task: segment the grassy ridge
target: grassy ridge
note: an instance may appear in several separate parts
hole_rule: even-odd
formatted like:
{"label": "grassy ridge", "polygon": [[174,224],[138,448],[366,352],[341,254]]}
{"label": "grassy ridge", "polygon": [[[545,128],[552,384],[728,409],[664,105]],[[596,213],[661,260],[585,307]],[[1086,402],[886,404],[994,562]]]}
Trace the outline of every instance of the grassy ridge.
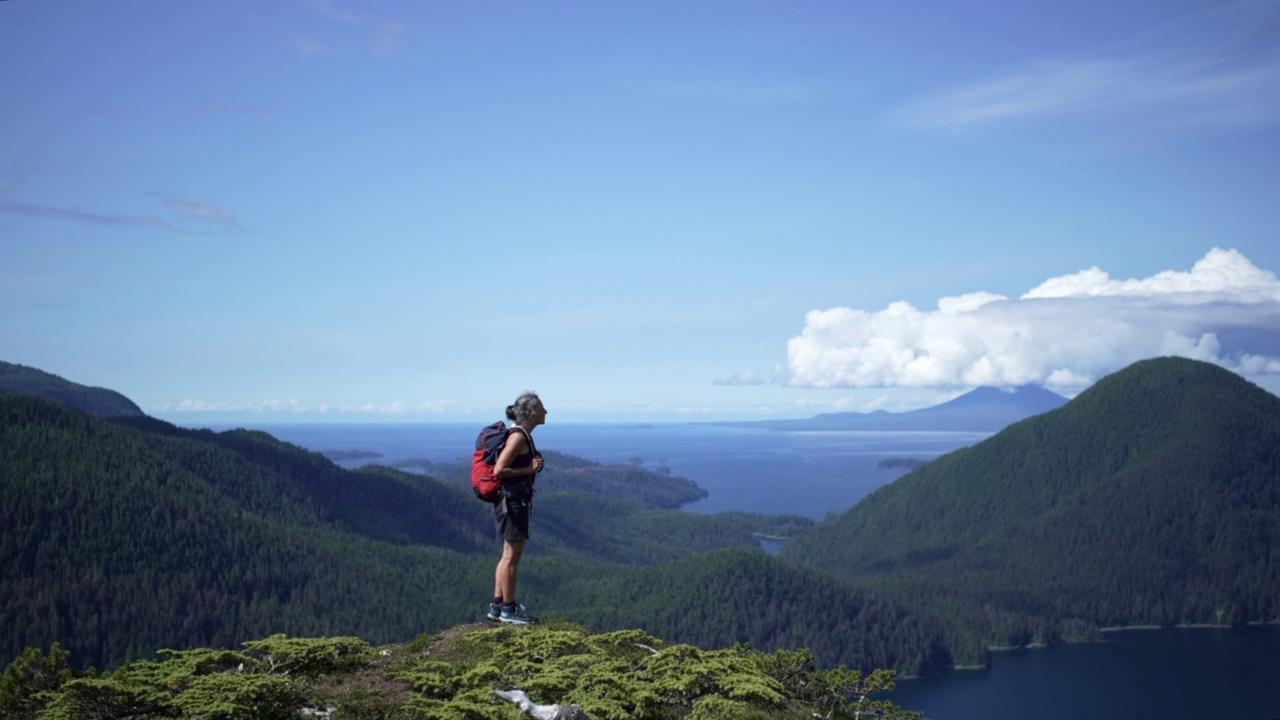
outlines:
{"label": "grassy ridge", "polygon": [[818,717],[840,720],[875,717],[890,720],[919,718],[882,698],[893,686],[891,673],[812,669],[812,655],[801,650],[766,653],[741,646],[709,651],[682,644],[671,644],[636,630],[596,634],[570,623],[554,622],[522,628],[461,626],[405,644],[375,647],[357,637],[292,638],[281,635],[245,642],[242,648],[165,650],[161,661],[134,661],[108,674],[84,674],[67,667],[65,652],[55,645],[47,656],[33,649],[11,664],[0,678],[0,716],[13,719],[80,720],[87,717],[251,718],[269,720],[315,715],[346,720],[505,720],[518,714],[507,691],[518,690],[534,702],[557,703],[567,712],[600,720],[648,720],[732,718],[740,720],[797,720]]}

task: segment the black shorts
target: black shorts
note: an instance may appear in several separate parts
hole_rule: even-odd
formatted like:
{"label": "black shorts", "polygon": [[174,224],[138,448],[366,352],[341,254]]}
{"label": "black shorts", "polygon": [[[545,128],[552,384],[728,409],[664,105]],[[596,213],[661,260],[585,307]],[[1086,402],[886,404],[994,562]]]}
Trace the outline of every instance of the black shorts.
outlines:
{"label": "black shorts", "polygon": [[531,512],[532,496],[510,496],[503,492],[494,506],[497,533],[500,539],[508,541],[516,541],[528,539],[529,535],[529,523]]}

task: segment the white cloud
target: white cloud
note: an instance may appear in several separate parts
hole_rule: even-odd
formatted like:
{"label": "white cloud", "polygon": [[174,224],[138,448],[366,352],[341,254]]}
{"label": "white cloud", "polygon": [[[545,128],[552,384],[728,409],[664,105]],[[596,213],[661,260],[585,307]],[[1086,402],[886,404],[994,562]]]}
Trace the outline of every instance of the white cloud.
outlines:
{"label": "white cloud", "polygon": [[759,385],[765,384],[767,380],[763,374],[757,371],[744,371],[735,373],[727,378],[714,380],[712,384],[724,386]]}
{"label": "white cloud", "polygon": [[1108,274],[1096,266],[1074,274],[1050,279],[1023,295],[1023,299],[1098,296],[1142,296],[1175,295],[1181,293],[1226,293],[1237,300],[1280,301],[1280,289],[1274,273],[1258,268],[1237,251],[1213,248],[1187,272],[1165,271],[1147,279],[1112,280]]}
{"label": "white cloud", "polygon": [[974,310],[986,304],[1008,299],[1004,296],[985,292],[977,292],[955,297],[944,297],[938,301],[939,309],[943,314],[954,315]]}
{"label": "white cloud", "polygon": [[1063,391],[1077,389],[1142,358],[1172,355],[1201,359],[1247,374],[1280,374],[1280,285],[1274,273],[1257,268],[1239,252],[1214,248],[1188,272],[1166,271],[1144,279],[1114,280],[1097,268],[1047,280],[1015,301],[986,292],[939,300],[937,311],[922,311],[903,301],[876,312],[840,307],[808,313],[802,333],[788,342],[790,385],[801,387],[958,387],[1042,384]]}

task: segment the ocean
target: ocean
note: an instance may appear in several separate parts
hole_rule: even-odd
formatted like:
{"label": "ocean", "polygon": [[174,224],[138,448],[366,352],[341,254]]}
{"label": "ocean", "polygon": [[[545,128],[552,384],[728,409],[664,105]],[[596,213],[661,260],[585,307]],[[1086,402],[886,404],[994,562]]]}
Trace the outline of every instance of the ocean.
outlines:
{"label": "ocean", "polygon": [[[875,489],[900,477],[906,470],[878,466],[881,460],[900,458],[926,461],[986,438],[990,433],[939,432],[772,431],[758,428],[705,424],[549,424],[534,431],[539,449],[554,450],[608,464],[629,462],[638,457],[647,468],[669,467],[673,474],[694,480],[710,494],[706,499],[684,506],[687,511],[709,514],[730,511],[802,515],[819,521],[829,513],[842,513]],[[440,463],[470,458],[479,425],[312,425],[256,425],[280,439],[314,451],[361,451],[377,453],[382,457],[338,463],[349,468],[372,462],[387,464],[410,458],[426,458]]]}
{"label": "ocean", "polygon": [[995,653],[989,668],[900,681],[888,698],[903,708],[921,711],[934,720],[1199,720],[1212,717],[1227,720],[1280,720],[1280,626],[1269,625],[1240,628],[1186,628],[1108,632],[1105,642]]}

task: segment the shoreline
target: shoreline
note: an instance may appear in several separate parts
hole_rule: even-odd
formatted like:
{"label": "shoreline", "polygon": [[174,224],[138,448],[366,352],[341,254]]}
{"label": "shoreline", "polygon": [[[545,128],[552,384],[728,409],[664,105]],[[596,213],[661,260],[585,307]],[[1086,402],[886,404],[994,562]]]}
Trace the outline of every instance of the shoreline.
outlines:
{"label": "shoreline", "polygon": [[1239,625],[1214,623],[1187,623],[1171,625],[1148,625],[1114,626],[1099,628],[1099,632],[1107,633],[1114,632],[1149,630],[1196,629],[1234,629],[1239,627],[1280,625],[1280,619],[1269,621],[1250,621]]}
{"label": "shoreline", "polygon": [[[1112,626],[1098,629],[1100,633],[1115,633],[1129,631],[1174,630],[1182,629],[1195,630],[1199,629],[1232,630],[1247,627],[1280,626],[1280,619],[1271,621],[1252,621],[1239,625],[1204,623],[1191,623],[1165,626],[1161,625]],[[992,653],[1008,653],[1020,650],[1032,650],[1049,649],[1062,645],[1083,645],[1108,642],[1104,639],[1099,640],[1077,640],[1049,643],[1038,642],[1013,646],[988,646],[987,650]],[[898,676],[897,680],[914,680],[959,671],[989,670],[990,664],[975,664],[953,665],[935,673],[903,675]]]}

